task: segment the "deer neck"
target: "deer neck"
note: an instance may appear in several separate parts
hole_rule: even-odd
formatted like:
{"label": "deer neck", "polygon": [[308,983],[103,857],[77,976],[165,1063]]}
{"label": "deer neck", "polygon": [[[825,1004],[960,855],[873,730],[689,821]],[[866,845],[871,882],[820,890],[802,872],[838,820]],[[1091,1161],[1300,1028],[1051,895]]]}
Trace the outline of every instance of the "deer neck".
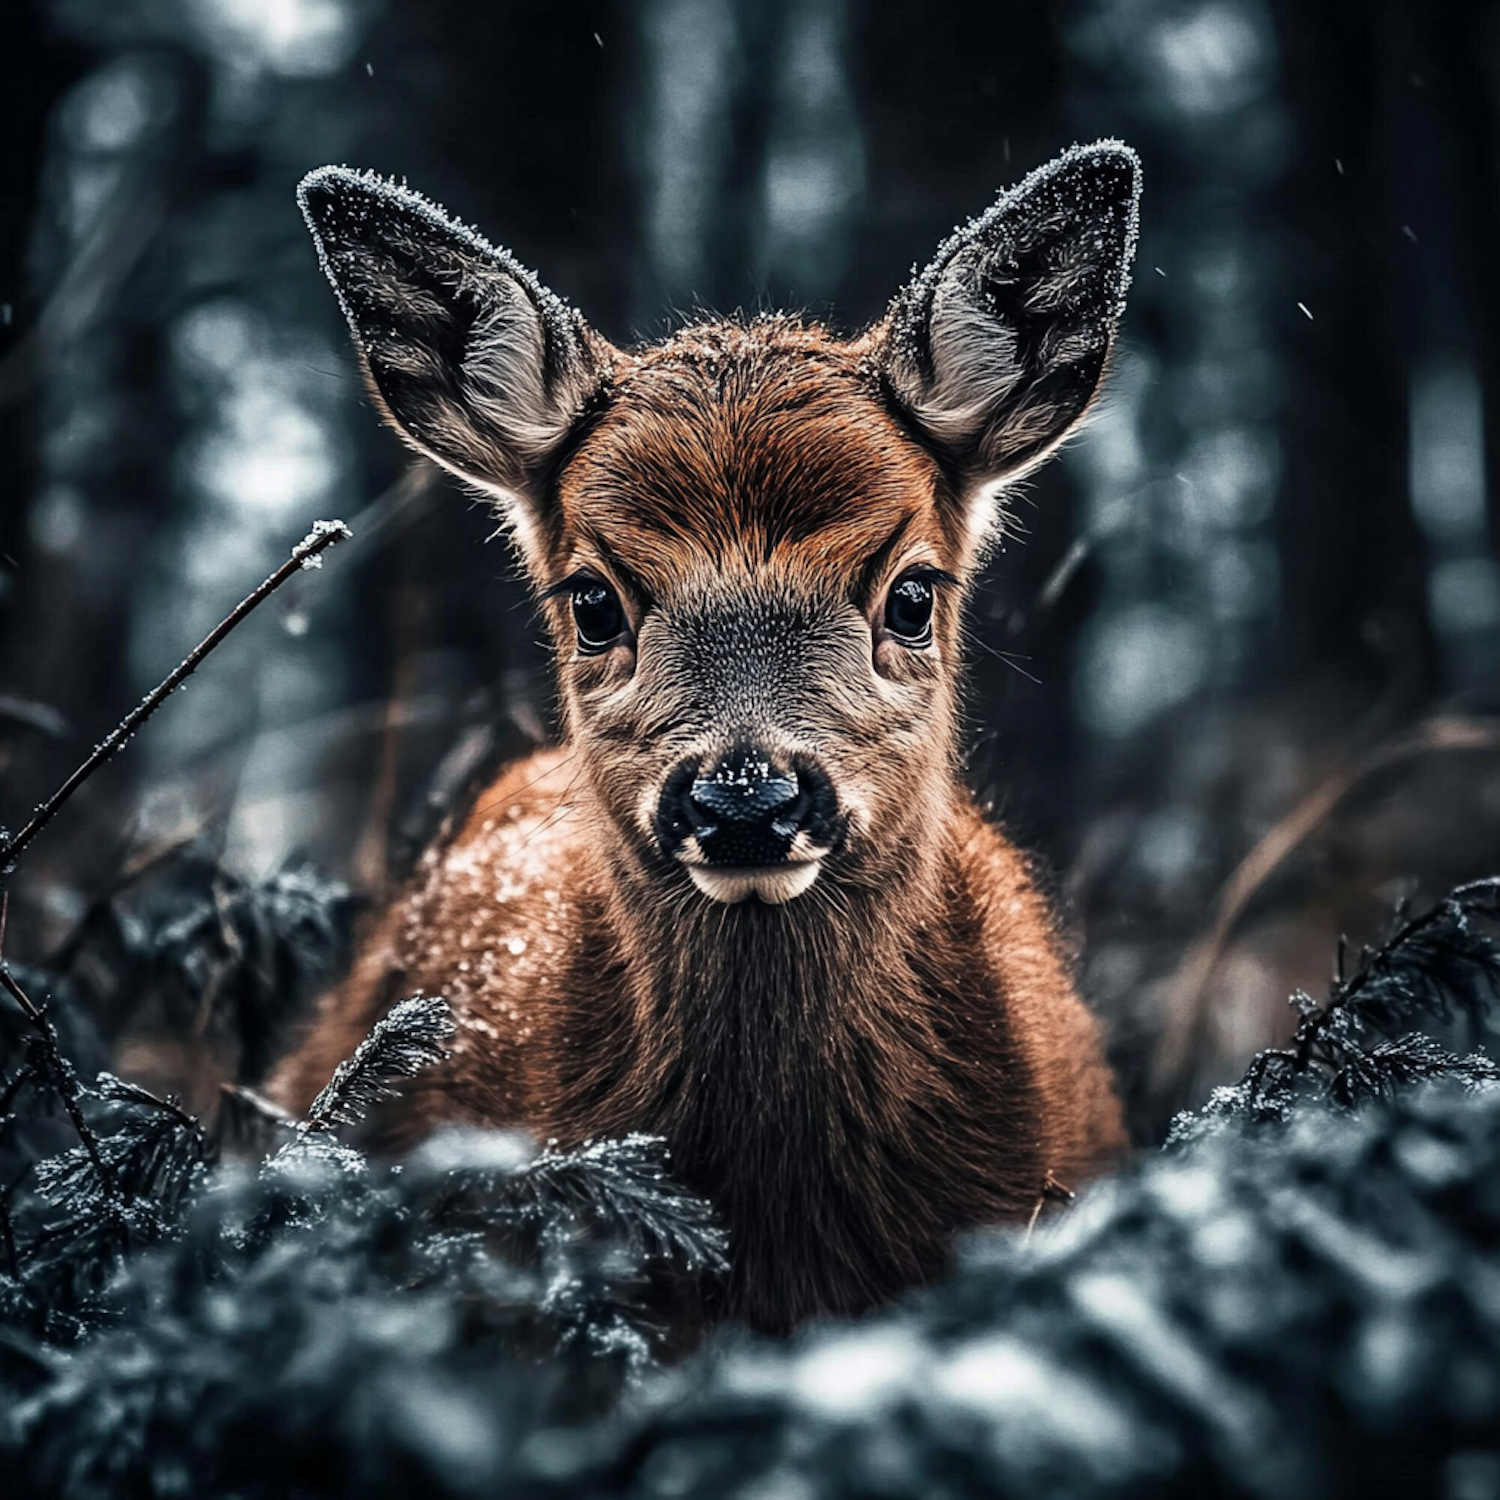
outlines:
{"label": "deer neck", "polygon": [[[1027,1107],[1013,1092],[1025,1081],[1005,1016],[975,968],[977,904],[967,889],[951,820],[933,824],[927,852],[903,869],[901,883],[830,882],[781,907],[657,903],[643,909],[620,890],[616,920],[631,1015],[624,1025],[611,1129],[643,1129],[667,1137],[677,1179],[715,1204],[737,1249],[724,1310],[764,1328],[784,1328],[813,1313],[850,1312],[937,1272],[954,1229],[1003,1214],[1032,1199],[1043,1169],[1023,1143],[994,1163],[999,1120]],[[963,1174],[933,1173],[945,1149],[966,1163]],[[1022,1121],[1008,1136],[1024,1143],[1031,1125]]]}
{"label": "deer neck", "polygon": [[829,871],[805,894],[780,907],[750,901],[725,906],[698,897],[671,901],[620,882],[610,900],[630,1011],[631,1092],[668,1135],[701,1139],[704,1151],[719,1151],[762,1133],[805,1152],[830,1150],[858,1094],[858,1110],[885,1091],[880,1110],[894,1110],[911,1075],[913,1050],[930,1050],[922,998],[956,941],[954,862],[943,838],[934,833],[920,851],[883,876],[839,880]]}

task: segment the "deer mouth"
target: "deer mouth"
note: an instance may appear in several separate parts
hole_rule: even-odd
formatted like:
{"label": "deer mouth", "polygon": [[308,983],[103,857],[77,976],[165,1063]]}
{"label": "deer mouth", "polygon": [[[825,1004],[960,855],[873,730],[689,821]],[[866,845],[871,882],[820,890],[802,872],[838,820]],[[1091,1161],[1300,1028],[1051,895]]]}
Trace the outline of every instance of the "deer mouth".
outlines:
{"label": "deer mouth", "polygon": [[781,905],[791,901],[808,890],[817,879],[821,869],[821,858],[785,862],[779,865],[740,868],[699,864],[687,864],[688,872],[697,888],[712,899],[727,905],[742,902],[754,896],[768,905]]}

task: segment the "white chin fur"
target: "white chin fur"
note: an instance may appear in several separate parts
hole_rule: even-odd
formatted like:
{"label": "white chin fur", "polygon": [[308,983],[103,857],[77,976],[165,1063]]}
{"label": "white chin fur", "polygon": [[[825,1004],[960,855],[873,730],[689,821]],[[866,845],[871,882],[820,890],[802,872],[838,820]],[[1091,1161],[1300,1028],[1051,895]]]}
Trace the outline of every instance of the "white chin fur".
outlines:
{"label": "white chin fur", "polygon": [[749,869],[718,868],[702,865],[688,865],[688,872],[699,889],[714,900],[727,904],[737,903],[755,895],[768,904],[785,904],[810,888],[819,874],[820,864],[814,860],[770,867]]}

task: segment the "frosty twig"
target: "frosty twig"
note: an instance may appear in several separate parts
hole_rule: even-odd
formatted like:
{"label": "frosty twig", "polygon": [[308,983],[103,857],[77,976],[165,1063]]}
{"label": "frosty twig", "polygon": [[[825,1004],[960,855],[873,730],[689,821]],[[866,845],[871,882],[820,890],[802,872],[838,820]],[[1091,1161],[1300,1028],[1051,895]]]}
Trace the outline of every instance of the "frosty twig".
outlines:
{"label": "frosty twig", "polygon": [[352,535],[341,521],[319,521],[293,550],[289,559],[234,608],[187,657],[120,722],[15,836],[0,846],[0,880],[10,873],[18,857],[76,791],[103,764],[130,739],[163,702],[237,625],[296,573],[304,568],[321,566],[321,553],[335,542]]}

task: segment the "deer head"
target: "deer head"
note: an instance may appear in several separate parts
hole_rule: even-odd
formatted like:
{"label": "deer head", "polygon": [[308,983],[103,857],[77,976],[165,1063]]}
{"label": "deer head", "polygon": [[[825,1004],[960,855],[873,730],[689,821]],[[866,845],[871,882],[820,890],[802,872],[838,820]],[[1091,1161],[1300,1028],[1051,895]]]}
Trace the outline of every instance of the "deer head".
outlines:
{"label": "deer head", "polygon": [[1033,174],[951,238],[872,329],[849,341],[792,317],[705,323],[637,351],[616,350],[511,258],[406,189],[338,167],[304,180],[299,196],[380,408],[404,439],[492,500],[510,527],[548,617],[557,649],[564,715],[602,853],[619,882],[666,899],[783,904],[814,890],[833,902],[840,887],[896,891],[928,867],[956,787],[955,733],[962,598],[1003,515],[1003,490],[1051,454],[1081,419],[1099,386],[1127,288],[1137,226],[1138,160],[1121,143],[1075,148]]}

